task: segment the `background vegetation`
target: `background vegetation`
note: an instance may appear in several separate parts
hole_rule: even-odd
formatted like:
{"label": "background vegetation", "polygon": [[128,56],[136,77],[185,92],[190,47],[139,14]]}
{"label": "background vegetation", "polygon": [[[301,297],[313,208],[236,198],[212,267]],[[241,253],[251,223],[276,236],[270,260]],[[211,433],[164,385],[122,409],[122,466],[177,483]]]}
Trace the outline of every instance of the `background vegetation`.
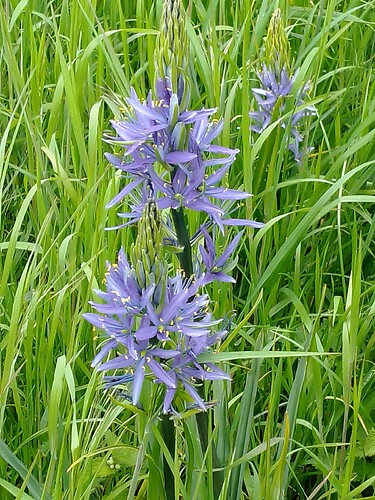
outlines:
{"label": "background vegetation", "polygon": [[[214,285],[212,292],[218,316],[230,310],[237,311],[231,333],[214,356],[232,374],[232,383],[217,382],[206,387],[208,397],[220,403],[208,414],[214,423],[211,440],[216,443],[225,478],[221,499],[342,499],[375,498],[375,379],[374,358],[375,268],[374,259],[375,153],[374,2],[336,1],[190,0],[188,31],[196,77],[191,97],[198,107],[218,107],[217,115],[225,118],[222,144],[241,149],[228,182],[255,194],[249,203],[239,208],[239,214],[268,222],[260,231],[248,230],[241,246],[235,286]],[[110,96],[127,97],[131,85],[144,96],[154,80],[154,51],[162,0],[54,0],[6,0],[0,4],[0,358],[0,498],[28,499],[164,498],[161,458],[165,453],[175,472],[176,499],[213,499],[212,468],[209,457],[201,455],[194,418],[175,420],[178,439],[174,457],[168,453],[154,417],[147,413],[147,394],[143,395],[145,411],[136,411],[102,392],[99,377],[90,367],[96,344],[90,325],[81,319],[108,259],[114,259],[121,242],[128,247],[135,237],[131,227],[120,232],[105,232],[103,228],[118,223],[115,210],[104,210],[105,203],[118,191],[119,181],[103,157],[108,147],[101,139],[115,110]],[[270,17],[277,6],[285,15],[295,68],[300,67],[299,80],[311,80],[310,97],[319,114],[305,122],[306,145],[314,146],[314,152],[298,167],[286,149],[286,130],[274,127],[255,137],[250,137],[248,112],[254,105],[250,87],[257,86],[256,71]],[[246,351],[246,356],[236,357],[237,351]]]}

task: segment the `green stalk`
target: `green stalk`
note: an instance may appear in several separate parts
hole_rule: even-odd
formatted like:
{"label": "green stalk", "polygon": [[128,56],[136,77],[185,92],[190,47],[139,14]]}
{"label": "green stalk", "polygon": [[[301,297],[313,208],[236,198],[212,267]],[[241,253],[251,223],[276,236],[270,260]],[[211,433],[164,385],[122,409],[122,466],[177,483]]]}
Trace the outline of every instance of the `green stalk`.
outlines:
{"label": "green stalk", "polygon": [[183,208],[178,208],[180,209],[172,210],[172,216],[176,232],[178,242],[183,248],[182,252],[178,254],[181,266],[181,267],[185,273],[185,276],[188,278],[193,274],[192,257],[190,241],[189,235],[187,229],[184,218]]}
{"label": "green stalk", "polygon": [[[213,474],[213,488],[214,496],[215,500],[219,498],[222,488],[224,481],[224,471],[218,457],[215,444],[212,441],[212,463],[214,471]],[[196,414],[196,418],[198,430],[200,438],[202,451],[203,455],[205,455],[207,451],[208,447],[208,416],[206,412],[201,412]],[[204,386],[199,386],[198,391],[199,395],[204,399]]]}
{"label": "green stalk", "polygon": [[[166,445],[172,457],[174,457],[175,451],[175,432],[173,422],[168,415],[163,415],[162,418],[161,429],[163,438]],[[165,488],[166,500],[175,500],[174,487],[174,476],[173,472],[169,466],[165,456],[164,459],[164,470]]]}
{"label": "green stalk", "polygon": [[[190,239],[184,216],[184,211],[182,207],[172,211],[172,216],[177,237],[178,243],[183,249],[179,255],[180,265],[188,279],[193,273],[192,256]],[[201,412],[196,414],[196,418],[203,456],[206,454],[208,447],[208,417],[206,412]],[[221,491],[224,479],[224,470],[215,470],[213,474],[213,482],[214,498],[218,499]],[[214,443],[212,443],[212,461],[214,469],[220,469],[221,466]],[[198,391],[199,395],[204,399],[204,386],[199,386]]]}
{"label": "green stalk", "polygon": [[[156,204],[154,200],[148,200],[144,208],[142,216],[138,224],[138,234],[135,242],[131,248],[131,262],[136,271],[139,286],[144,289],[151,285],[152,281],[156,282],[160,288],[159,291],[163,297],[159,299],[162,303],[166,288],[167,265],[164,261],[162,253],[162,237],[163,235],[160,216]],[[175,431],[173,423],[167,415],[163,415],[161,421],[161,432],[164,441],[171,456],[174,457],[175,453]],[[175,496],[174,485],[175,483],[173,471],[168,463],[166,456],[163,456],[164,482],[165,494],[167,500],[174,500]],[[151,344],[157,344],[157,339],[151,339]],[[155,440],[155,445],[159,450],[159,446]]]}

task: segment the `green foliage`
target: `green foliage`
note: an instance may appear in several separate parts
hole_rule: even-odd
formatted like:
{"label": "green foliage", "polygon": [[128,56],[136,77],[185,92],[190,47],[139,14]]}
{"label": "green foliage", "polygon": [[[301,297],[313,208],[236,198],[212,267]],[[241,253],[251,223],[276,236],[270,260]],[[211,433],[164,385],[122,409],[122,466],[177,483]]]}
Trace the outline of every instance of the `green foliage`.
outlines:
{"label": "green foliage", "polygon": [[[241,149],[227,183],[237,188],[241,185],[255,196],[238,210],[238,216],[267,221],[264,230],[248,230],[241,246],[235,286],[215,284],[211,290],[218,317],[231,309],[237,311],[231,332],[216,355],[234,379],[206,385],[206,397],[219,403],[207,413],[211,424],[208,441],[215,444],[225,477],[221,499],[331,498],[356,499],[374,496],[373,447],[375,422],[374,335],[375,292],[374,237],[375,80],[372,67],[375,45],[373,4],[356,0],[317,2],[295,0],[288,2],[196,0],[183,2],[188,15],[185,20],[190,52],[191,101],[197,107],[216,107],[226,121],[220,143]],[[113,114],[118,112],[110,102],[114,94],[123,102],[131,86],[145,96],[155,79],[154,53],[163,1],[8,1],[0,3],[0,385],[0,498],[76,499],[164,498],[163,455],[174,471],[176,499],[213,499],[213,467],[209,454],[202,455],[195,419],[189,414],[173,421],[176,433],[175,451],[171,454],[160,436],[158,415],[153,415],[146,382],[141,409],[103,393],[99,376],[89,367],[97,346],[89,325],[82,320],[98,276],[104,275],[106,258],[113,262],[121,244],[130,250],[134,236],[132,228],[107,233],[103,229],[119,223],[115,211],[102,208],[118,192],[121,180],[105,162],[102,137]],[[279,129],[276,123],[255,138],[249,130],[248,112],[254,105],[250,91],[263,54],[269,22],[275,9],[280,7],[295,68],[300,67],[296,88],[307,79],[311,81],[310,97],[319,115],[305,120],[306,144],[315,146],[314,152],[298,167],[287,150],[288,129]],[[232,233],[222,236],[223,247]],[[296,110],[286,108],[286,117]]]}

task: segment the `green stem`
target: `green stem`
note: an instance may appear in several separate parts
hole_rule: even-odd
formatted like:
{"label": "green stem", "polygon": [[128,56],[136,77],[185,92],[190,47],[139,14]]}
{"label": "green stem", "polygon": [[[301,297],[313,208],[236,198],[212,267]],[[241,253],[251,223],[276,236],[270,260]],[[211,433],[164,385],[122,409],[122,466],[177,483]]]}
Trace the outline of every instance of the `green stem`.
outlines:
{"label": "green stem", "polygon": [[[173,459],[175,452],[175,431],[173,421],[166,415],[162,415],[162,421],[161,428],[164,441]],[[165,488],[166,500],[175,500],[174,483],[174,476],[173,472],[169,466],[165,456],[164,457],[163,466],[164,470]]]}
{"label": "green stem", "polygon": [[[190,277],[193,273],[192,256],[190,238],[185,221],[183,207],[172,211],[172,216],[177,237],[178,243],[183,249],[179,256],[180,264],[185,273],[185,277]],[[202,453],[205,454],[208,448],[208,417],[206,412],[199,412],[196,416],[197,425],[201,443]],[[216,470],[213,474],[213,482],[214,498],[218,499],[221,491],[224,479],[224,475],[223,470]],[[212,443],[212,463],[214,469],[219,469],[221,465],[218,457],[214,443]],[[200,395],[204,400],[204,387],[202,386],[197,389]]]}
{"label": "green stem", "polygon": [[183,208],[179,208],[172,211],[172,216],[174,224],[179,245],[181,245],[183,248],[182,252],[178,254],[181,266],[185,273],[186,277],[190,277],[193,273],[192,258],[190,239],[185,222]]}
{"label": "green stem", "polygon": [[[216,447],[212,441],[212,464],[214,469],[217,469],[213,473],[213,484],[214,500],[218,499],[220,495],[224,481],[224,470],[220,469],[221,465],[219,458],[217,454]],[[208,447],[208,416],[206,412],[201,412],[196,414],[197,425],[201,443],[202,453],[205,454]],[[204,399],[204,386],[199,386],[198,391],[199,395]]]}

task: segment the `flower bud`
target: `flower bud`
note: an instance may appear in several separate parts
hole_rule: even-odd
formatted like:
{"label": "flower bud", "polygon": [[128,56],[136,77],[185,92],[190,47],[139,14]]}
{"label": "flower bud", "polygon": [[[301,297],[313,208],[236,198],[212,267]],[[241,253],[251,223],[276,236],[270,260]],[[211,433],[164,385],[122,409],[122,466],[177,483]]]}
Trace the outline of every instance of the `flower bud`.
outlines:
{"label": "flower bud", "polygon": [[173,92],[177,93],[181,86],[186,88],[186,82],[181,83],[181,80],[185,80],[184,74],[186,73],[188,63],[189,47],[185,25],[185,12],[181,0],[164,0],[163,10],[159,35],[156,44],[156,78],[169,78],[172,86]]}
{"label": "flower bud", "polygon": [[163,226],[157,206],[153,198],[149,198],[144,207],[142,216],[138,223],[138,234],[135,242],[132,246],[130,254],[131,256],[131,262],[135,270],[139,286],[144,290],[155,284],[154,296],[158,298],[158,302],[162,301],[164,296],[166,283],[166,278],[168,269],[163,256]]}
{"label": "flower bud", "polygon": [[285,31],[280,9],[276,9],[271,18],[265,42],[265,61],[268,67],[271,67],[279,77],[283,69],[290,71],[290,63],[289,58],[290,46]]}

